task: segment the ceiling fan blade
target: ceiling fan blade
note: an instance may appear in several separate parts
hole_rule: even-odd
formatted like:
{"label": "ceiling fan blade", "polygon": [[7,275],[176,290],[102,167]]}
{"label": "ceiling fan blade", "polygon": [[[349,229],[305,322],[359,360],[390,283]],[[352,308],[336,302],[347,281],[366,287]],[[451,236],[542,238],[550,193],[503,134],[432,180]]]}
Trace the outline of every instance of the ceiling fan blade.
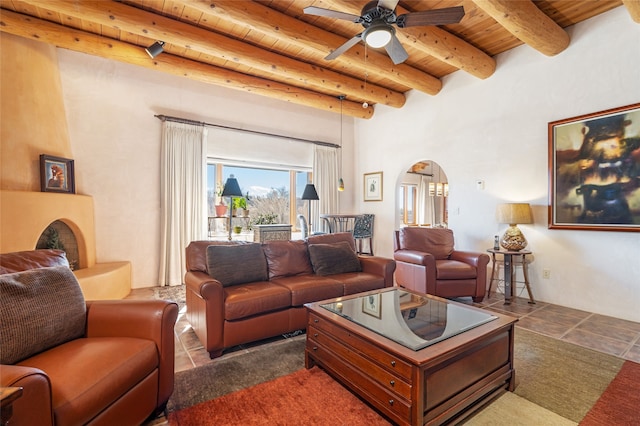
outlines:
{"label": "ceiling fan blade", "polygon": [[394,11],[396,7],[399,2],[399,0],[379,0],[377,5],[378,7],[382,7],[389,10]]}
{"label": "ceiling fan blade", "polygon": [[385,47],[386,51],[393,62],[397,65],[403,62],[408,58],[408,54],[398,39],[395,34],[393,34],[391,40]]}
{"label": "ceiling fan blade", "polygon": [[462,6],[454,7],[417,12],[410,13],[398,16],[396,19],[397,26],[401,28],[417,26],[435,25],[439,25],[457,23],[464,17],[465,12]]}
{"label": "ceiling fan blade", "polygon": [[352,38],[336,49],[331,53],[324,58],[326,60],[332,60],[336,58],[341,55],[361,41],[362,32]]}
{"label": "ceiling fan blade", "polygon": [[342,12],[326,9],[313,6],[310,6],[303,9],[303,13],[307,14],[333,18],[346,20],[351,21],[355,23],[360,23],[361,17],[359,16]]}

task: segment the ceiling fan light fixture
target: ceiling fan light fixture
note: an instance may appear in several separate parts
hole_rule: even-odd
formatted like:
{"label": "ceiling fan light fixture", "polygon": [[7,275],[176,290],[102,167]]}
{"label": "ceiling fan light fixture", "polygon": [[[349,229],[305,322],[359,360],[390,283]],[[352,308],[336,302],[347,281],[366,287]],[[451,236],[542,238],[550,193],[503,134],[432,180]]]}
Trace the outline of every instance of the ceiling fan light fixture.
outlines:
{"label": "ceiling fan light fixture", "polygon": [[367,45],[373,48],[380,48],[386,46],[391,40],[395,32],[394,28],[384,23],[379,23],[377,24],[373,24],[366,29],[363,33],[362,36]]}

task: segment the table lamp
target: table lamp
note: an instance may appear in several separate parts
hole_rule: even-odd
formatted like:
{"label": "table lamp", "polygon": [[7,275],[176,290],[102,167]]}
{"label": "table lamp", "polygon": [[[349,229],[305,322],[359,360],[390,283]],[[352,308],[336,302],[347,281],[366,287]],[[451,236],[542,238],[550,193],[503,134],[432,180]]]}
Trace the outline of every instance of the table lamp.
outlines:
{"label": "table lamp", "polygon": [[[221,195],[223,197],[228,196],[230,199],[229,205],[233,207],[233,197],[240,197],[243,195],[237,180],[232,173],[225,183],[223,191]],[[229,234],[228,239],[230,242],[232,239],[231,233],[232,231],[232,208],[229,208],[229,221],[228,230]]]}
{"label": "table lamp", "polygon": [[309,230],[309,234],[311,234],[313,229],[311,219],[311,200],[319,200],[319,198],[316,190],[314,184],[307,184],[302,195],[301,200],[308,200],[308,210]]}
{"label": "table lamp", "polygon": [[533,223],[530,205],[527,203],[509,203],[507,204],[501,204],[497,206],[496,215],[498,223],[505,223],[510,225],[502,237],[500,244],[505,250],[512,251],[518,251],[524,249],[527,244],[526,239],[516,224],[529,224]]}

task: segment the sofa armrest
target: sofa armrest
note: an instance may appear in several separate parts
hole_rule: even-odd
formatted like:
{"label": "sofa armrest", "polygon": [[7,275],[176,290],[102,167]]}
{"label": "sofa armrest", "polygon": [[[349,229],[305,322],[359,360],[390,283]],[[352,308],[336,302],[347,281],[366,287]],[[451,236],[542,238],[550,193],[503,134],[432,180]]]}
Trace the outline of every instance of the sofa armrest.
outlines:
{"label": "sofa armrest", "polygon": [[414,250],[401,249],[394,252],[394,259],[398,261],[435,268],[435,257],[430,253],[423,252]]}
{"label": "sofa armrest", "polygon": [[185,276],[187,311],[187,319],[191,324],[194,331],[205,348],[213,357],[221,355],[224,345],[224,332],[225,298],[224,289],[221,283],[202,271],[188,271]]}
{"label": "sofa armrest", "polygon": [[396,268],[396,262],[392,259],[375,256],[358,256],[363,272],[369,273],[380,276],[384,278],[384,287],[393,287],[393,275]]}
{"label": "sofa armrest", "polygon": [[152,340],[157,346],[159,358],[159,374],[158,407],[166,403],[173,391],[174,383],[175,343],[175,335],[174,328],[178,314],[178,306],[175,302],[163,300],[102,300],[102,301],[87,301],[87,337],[131,337]]}
{"label": "sofa armrest", "polygon": [[42,370],[30,367],[15,365],[0,365],[0,386],[5,387],[23,387],[23,395],[12,404],[13,412],[10,424],[41,425],[53,425],[52,392],[49,378]]}

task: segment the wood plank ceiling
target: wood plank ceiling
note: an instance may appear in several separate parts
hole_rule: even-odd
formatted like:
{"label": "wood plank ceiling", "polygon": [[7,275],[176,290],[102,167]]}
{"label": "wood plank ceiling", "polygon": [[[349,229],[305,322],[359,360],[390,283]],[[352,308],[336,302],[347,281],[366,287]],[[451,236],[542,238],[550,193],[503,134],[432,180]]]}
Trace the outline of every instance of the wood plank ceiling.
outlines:
{"label": "wood plank ceiling", "polygon": [[[0,0],[0,31],[9,33],[69,49],[150,68],[211,84],[223,86],[360,118],[371,118],[376,103],[400,108],[404,105],[406,91],[417,90],[436,97],[441,89],[443,76],[461,70],[481,79],[489,78],[497,69],[494,56],[525,43],[542,55],[553,56],[572,46],[564,28],[623,5],[630,15],[629,25],[640,22],[640,0],[418,0],[400,1],[395,14],[458,6],[463,6],[465,15],[458,24],[397,29],[397,35],[410,57],[403,63],[395,66],[384,50],[368,48],[361,42],[333,61],[324,60],[326,55],[362,30],[362,25],[347,21],[304,14],[303,7],[315,6],[358,15],[368,0],[349,1],[341,0],[136,0],[110,1],[106,0]],[[163,53],[152,59],[143,50],[157,40],[165,42]]]}

